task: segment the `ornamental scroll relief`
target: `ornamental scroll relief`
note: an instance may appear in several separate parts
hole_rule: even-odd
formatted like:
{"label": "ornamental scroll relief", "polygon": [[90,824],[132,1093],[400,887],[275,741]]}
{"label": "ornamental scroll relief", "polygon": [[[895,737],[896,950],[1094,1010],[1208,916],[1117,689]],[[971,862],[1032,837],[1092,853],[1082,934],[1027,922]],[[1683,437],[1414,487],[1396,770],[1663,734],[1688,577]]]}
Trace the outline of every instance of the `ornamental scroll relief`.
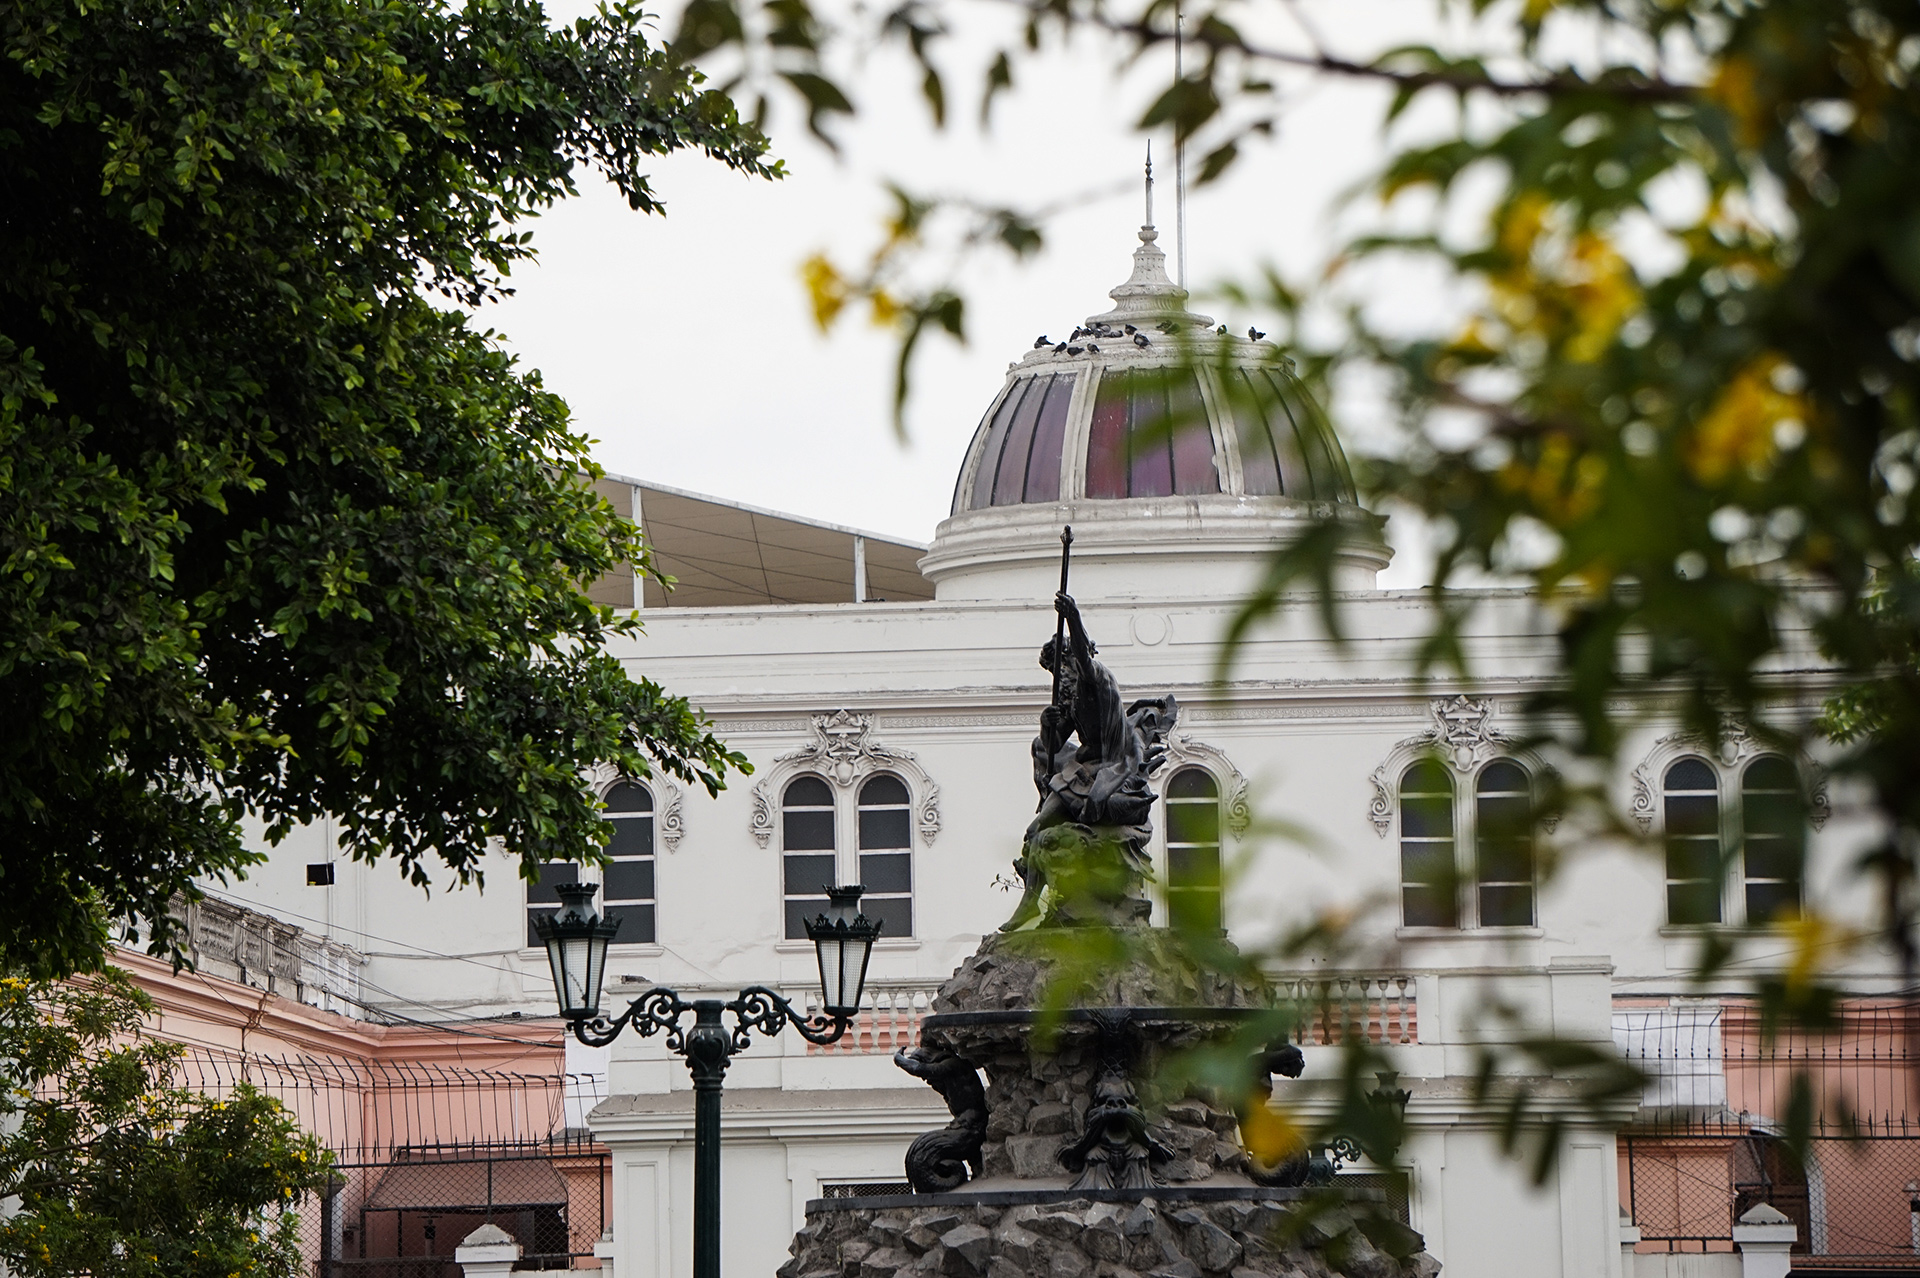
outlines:
{"label": "ornamental scroll relief", "polygon": [[[655,820],[657,836],[670,852],[675,852],[685,832],[684,821],[683,793],[679,786],[669,781],[656,778],[638,781],[653,795],[655,803]],[[587,770],[586,779],[597,797],[603,800],[617,782],[629,779],[608,764],[601,763]]]}
{"label": "ornamental scroll relief", "polygon": [[[1702,734],[1691,732],[1674,733],[1658,739],[1632,775],[1633,793],[1629,812],[1642,834],[1651,834],[1661,806],[1662,780],[1668,767],[1682,756],[1694,755],[1717,762],[1723,771],[1737,778],[1744,765],[1760,753],[1783,753],[1753,735],[1745,725],[1729,717],[1722,725],[1717,749]],[[1831,816],[1827,769],[1802,757],[1794,760],[1806,786],[1807,822],[1819,831]]]}
{"label": "ornamental scroll relief", "polygon": [[873,738],[871,715],[842,710],[810,716],[814,739],[799,749],[777,757],[766,777],[753,787],[750,832],[760,847],[767,847],[777,828],[780,798],[788,781],[799,772],[814,772],[841,789],[853,789],[875,772],[892,772],[909,783],[915,824],[922,841],[933,845],[940,830],[939,789],[911,752],[887,746]]}
{"label": "ornamental scroll relief", "polygon": [[[1546,764],[1517,747],[1513,739],[1493,726],[1494,708],[1490,701],[1461,694],[1451,698],[1434,698],[1429,707],[1435,726],[1396,744],[1386,759],[1369,777],[1374,793],[1367,813],[1378,837],[1385,838],[1392,826],[1397,805],[1399,780],[1408,766],[1420,758],[1436,758],[1466,777],[1498,755],[1519,758],[1536,777],[1552,772]],[[1550,834],[1559,821],[1556,814],[1544,818],[1541,824]]]}
{"label": "ornamental scroll relief", "polygon": [[1222,812],[1226,826],[1235,838],[1242,838],[1252,823],[1250,788],[1247,779],[1222,750],[1215,746],[1194,740],[1189,734],[1177,733],[1166,742],[1167,759],[1159,776],[1169,775],[1183,765],[1199,766],[1213,775],[1221,786]]}

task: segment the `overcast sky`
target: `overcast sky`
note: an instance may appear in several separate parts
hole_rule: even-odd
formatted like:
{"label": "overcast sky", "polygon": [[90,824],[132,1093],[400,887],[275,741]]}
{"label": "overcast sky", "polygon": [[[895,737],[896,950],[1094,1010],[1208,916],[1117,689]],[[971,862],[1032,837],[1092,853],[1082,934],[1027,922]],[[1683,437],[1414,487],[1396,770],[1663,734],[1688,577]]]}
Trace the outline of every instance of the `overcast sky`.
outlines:
{"label": "overcast sky", "polygon": [[[1062,336],[1085,316],[1109,308],[1106,291],[1126,278],[1141,212],[1142,136],[1134,130],[1158,66],[1117,75],[1114,48],[1091,40],[1023,67],[1020,88],[999,104],[990,133],[974,128],[984,27],[950,59],[954,125],[942,134],[931,127],[900,61],[878,54],[848,77],[862,113],[840,131],[839,157],[812,141],[788,111],[772,120],[773,143],[792,175],[777,184],[744,178],[701,156],[673,156],[654,165],[652,181],[669,206],[666,217],[632,214],[607,186],[592,186],[533,225],[541,263],[514,276],[517,295],[481,317],[570,404],[609,471],[925,542],[947,512],[962,451],[1012,362],[1044,331]],[[853,266],[877,242],[889,177],[923,190],[1037,205],[1105,191],[1050,227],[1046,252],[1020,265],[988,255],[968,265],[969,345],[934,339],[919,362],[907,444],[895,441],[888,417],[893,340],[857,315],[826,338],[815,331],[797,269],[817,249]],[[1274,142],[1256,146],[1225,181],[1189,194],[1188,285],[1196,290],[1272,261],[1298,275],[1326,260],[1336,198],[1380,161],[1381,89],[1351,82],[1303,83]],[[1425,0],[1309,0],[1304,6],[1337,52],[1361,54],[1420,36],[1431,11]],[[1163,180],[1156,199],[1163,244],[1172,254],[1172,185]],[[1236,328],[1267,319],[1196,301]],[[1158,175],[1170,179],[1170,145],[1155,143]],[[978,3],[958,10],[988,24],[998,15]]]}

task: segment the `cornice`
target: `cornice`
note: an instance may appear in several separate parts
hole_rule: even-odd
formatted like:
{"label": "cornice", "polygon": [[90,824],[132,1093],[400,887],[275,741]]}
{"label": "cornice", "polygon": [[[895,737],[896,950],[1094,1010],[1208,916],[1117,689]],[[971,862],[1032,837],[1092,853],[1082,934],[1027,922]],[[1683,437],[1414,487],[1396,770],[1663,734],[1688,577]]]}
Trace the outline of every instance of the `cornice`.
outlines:
{"label": "cornice", "polygon": [[[890,1099],[873,1105],[873,1091],[839,1090],[828,1092],[781,1091],[777,1089],[729,1089],[720,1120],[724,1139],[843,1139],[859,1137],[912,1138],[944,1125],[952,1116],[934,1093],[928,1092],[924,1104]],[[587,1123],[598,1139],[610,1146],[690,1142],[694,1132],[693,1092],[685,1091],[658,1096],[612,1095],[588,1114]]]}

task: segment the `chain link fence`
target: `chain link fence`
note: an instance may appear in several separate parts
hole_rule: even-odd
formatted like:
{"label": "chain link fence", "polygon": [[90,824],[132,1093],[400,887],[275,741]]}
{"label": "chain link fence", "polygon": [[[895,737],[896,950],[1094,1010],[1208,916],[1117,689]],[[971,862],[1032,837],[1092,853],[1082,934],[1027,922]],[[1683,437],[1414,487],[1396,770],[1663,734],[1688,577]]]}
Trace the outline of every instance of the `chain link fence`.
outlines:
{"label": "chain link fence", "polygon": [[[1615,1008],[1615,1036],[1626,1057],[1648,1077],[1639,1118],[1620,1138],[1621,1195],[1647,1251],[1731,1252],[1734,1226],[1743,1214],[1762,1202],[1785,1214],[1798,1228],[1792,1263],[1795,1272],[1920,1272],[1920,1113],[1914,1109],[1920,1012],[1903,1001],[1856,999],[1845,1004],[1828,1031],[1775,1030],[1750,1003],[1673,1001]],[[1809,1137],[1803,1158],[1783,1139],[1790,1126],[1803,1125]]]}

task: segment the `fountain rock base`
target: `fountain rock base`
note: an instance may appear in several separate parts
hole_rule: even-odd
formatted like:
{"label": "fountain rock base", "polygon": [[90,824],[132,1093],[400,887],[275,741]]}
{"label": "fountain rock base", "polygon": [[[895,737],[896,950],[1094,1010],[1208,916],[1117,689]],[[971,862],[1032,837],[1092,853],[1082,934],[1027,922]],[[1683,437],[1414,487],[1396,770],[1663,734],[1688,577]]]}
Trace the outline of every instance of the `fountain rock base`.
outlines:
{"label": "fountain rock base", "polygon": [[1220,1188],[1091,1191],[1067,1197],[1056,1190],[915,1195],[814,1201],[779,1278],[1168,1278],[1434,1278],[1440,1266],[1425,1253],[1401,1261],[1374,1247],[1342,1210],[1315,1212],[1311,1224],[1289,1237],[1289,1213],[1309,1191]]}

